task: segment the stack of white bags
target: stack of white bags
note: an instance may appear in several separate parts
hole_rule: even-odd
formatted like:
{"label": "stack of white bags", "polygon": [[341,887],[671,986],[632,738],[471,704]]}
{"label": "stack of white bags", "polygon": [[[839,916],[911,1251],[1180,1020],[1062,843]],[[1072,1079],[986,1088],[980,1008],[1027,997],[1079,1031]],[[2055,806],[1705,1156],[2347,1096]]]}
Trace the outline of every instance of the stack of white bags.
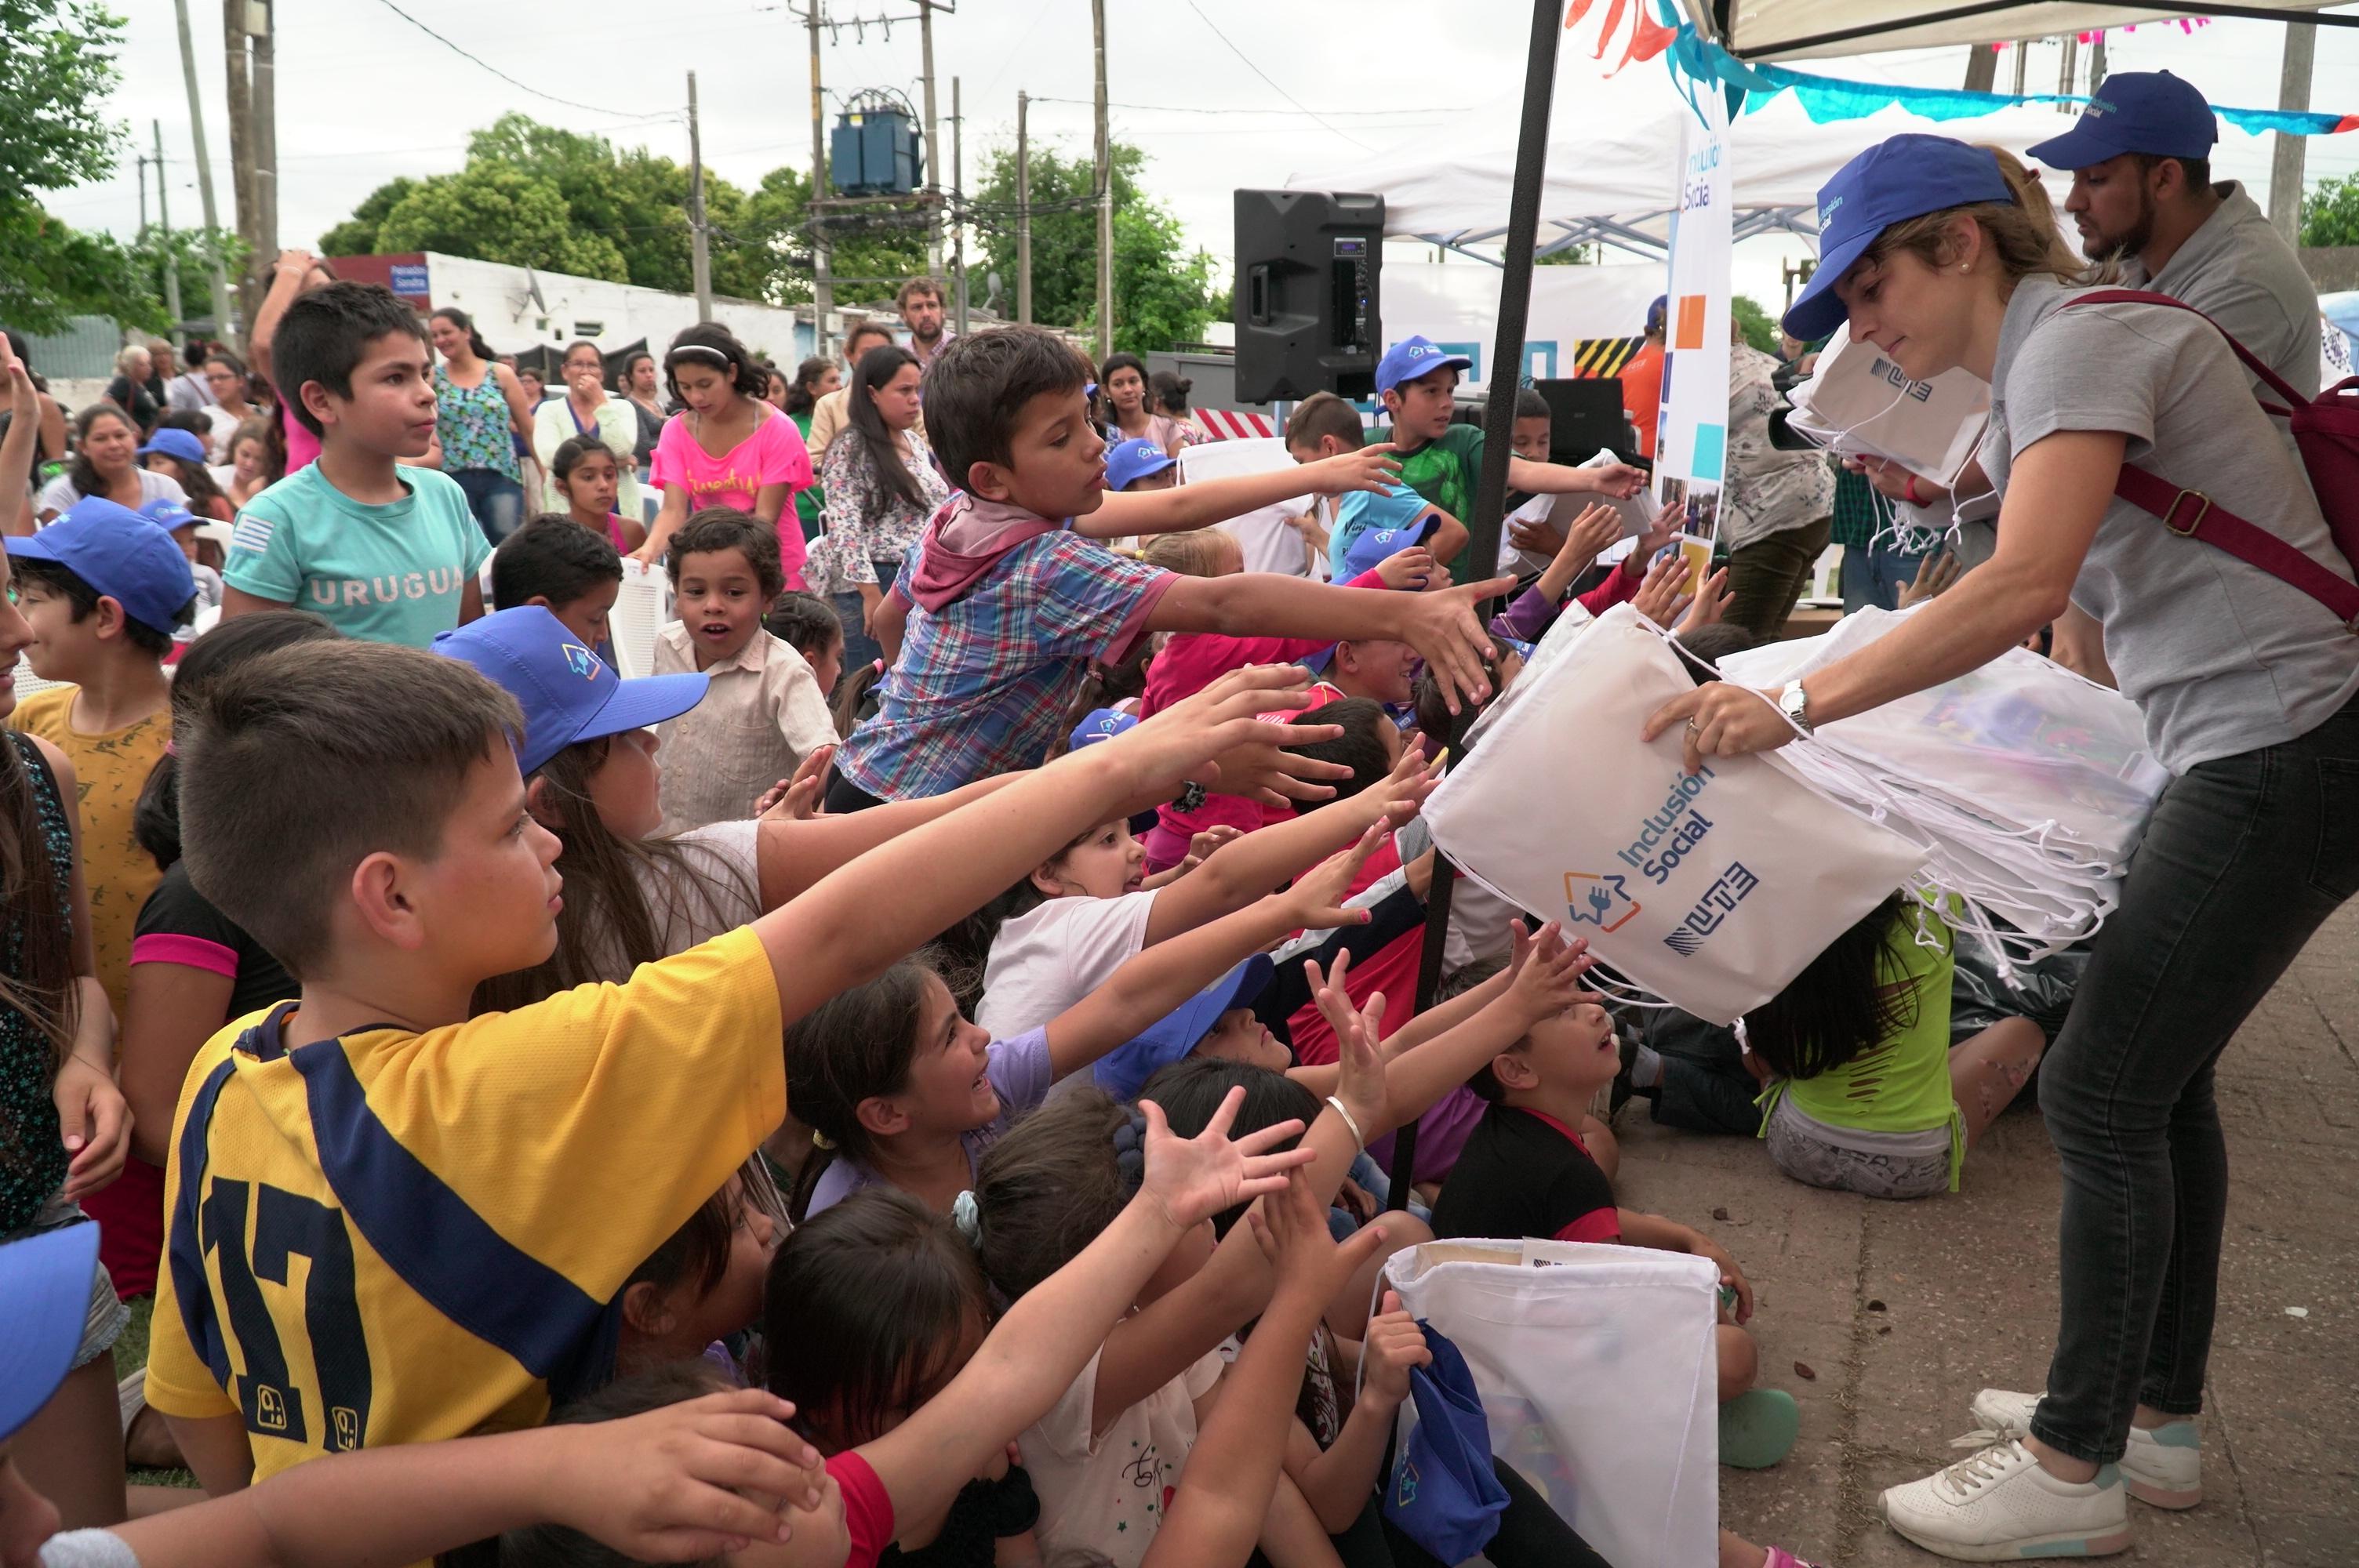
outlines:
{"label": "stack of white bags", "polygon": [[[2093,934],[2117,903],[2121,881],[2168,775],[2147,748],[2138,709],[2129,700],[2025,649],[2016,648],[1968,675],[1864,713],[1820,727],[1814,741],[1781,752],[1814,787],[1898,832],[1926,849],[1932,882],[2014,929],[1982,932],[2015,957],[2032,959]],[[1729,656],[1721,665],[1725,679],[1753,687],[1779,686],[1825,666],[1892,631],[1907,615],[1870,608],[1847,617],[1824,636],[1772,644]]]}

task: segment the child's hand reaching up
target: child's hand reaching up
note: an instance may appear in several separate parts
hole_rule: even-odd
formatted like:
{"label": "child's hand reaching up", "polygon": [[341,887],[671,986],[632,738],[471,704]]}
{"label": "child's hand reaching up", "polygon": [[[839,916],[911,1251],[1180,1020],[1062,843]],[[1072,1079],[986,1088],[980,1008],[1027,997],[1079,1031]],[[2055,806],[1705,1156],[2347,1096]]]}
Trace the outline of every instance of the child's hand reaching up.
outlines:
{"label": "child's hand reaching up", "polygon": [[1441,568],[1430,551],[1421,546],[1412,546],[1386,558],[1375,569],[1386,588],[1394,590],[1422,590],[1441,575]]}
{"label": "child's hand reaching up", "polygon": [[1140,1196],[1159,1210],[1177,1234],[1236,1205],[1285,1188],[1288,1171],[1310,1162],[1314,1152],[1306,1147],[1265,1153],[1304,1130],[1299,1119],[1285,1120],[1233,1141],[1227,1136],[1246,1097],[1243,1086],[1234,1087],[1198,1137],[1182,1140],[1172,1134],[1163,1110],[1152,1101],[1137,1102],[1146,1119],[1145,1171]]}
{"label": "child's hand reaching up", "polygon": [[[1343,733],[1338,726],[1262,723],[1258,714],[1300,708],[1310,695],[1306,672],[1293,665],[1256,665],[1231,671],[1194,695],[1082,755],[1117,759],[1131,771],[1133,810],[1169,801],[1190,781],[1210,788],[1218,782],[1226,793],[1253,793],[1235,786],[1242,782],[1225,777],[1213,760],[1234,754],[1249,754],[1332,739]],[[1300,771],[1288,770],[1296,778],[1332,776],[1307,759],[1287,759],[1300,765]],[[1324,764],[1348,776],[1349,768]]]}
{"label": "child's hand reaching up", "polygon": [[1558,552],[1558,560],[1571,564],[1576,576],[1619,536],[1621,526],[1619,512],[1607,504],[1591,504],[1585,508],[1568,528],[1564,544]]}
{"label": "child's hand reaching up", "polygon": [[1691,567],[1684,554],[1669,554],[1653,564],[1631,601],[1637,612],[1658,626],[1665,625],[1673,618],[1687,589]]}
{"label": "child's hand reaching up", "polygon": [[756,1541],[788,1541],[792,1532],[785,1518],[743,1494],[778,1498],[782,1509],[806,1511],[821,1507],[829,1485],[821,1455],[784,1423],[793,1406],[763,1390],[719,1392],[625,1419],[543,1428],[551,1446],[564,1449],[538,1469],[548,1490],[547,1517],[580,1530],[636,1561],[680,1561],[715,1556]]}
{"label": "child's hand reaching up", "polygon": [[1277,1271],[1277,1283],[1268,1314],[1285,1318],[1290,1309],[1307,1305],[1312,1323],[1365,1260],[1381,1250],[1386,1233],[1381,1226],[1364,1227],[1339,1246],[1329,1228],[1326,1206],[1318,1199],[1311,1183],[1298,1173],[1280,1195],[1247,1212],[1248,1223]]}
{"label": "child's hand reaching up", "polygon": [[1324,930],[1367,923],[1372,917],[1371,910],[1343,907],[1352,884],[1369,858],[1382,846],[1392,828],[1381,818],[1368,827],[1353,845],[1297,879],[1289,888],[1270,896],[1282,903],[1294,928]]}
{"label": "child's hand reaching up", "polygon": [[1402,1308],[1397,1292],[1386,1292],[1381,1314],[1369,1319],[1361,1354],[1364,1379],[1358,1402],[1374,1406],[1375,1414],[1388,1415],[1408,1400],[1410,1372],[1414,1368],[1430,1365],[1433,1357],[1413,1315]]}
{"label": "child's hand reaching up", "polygon": [[818,746],[804,757],[790,778],[778,781],[756,802],[754,816],[770,820],[805,820],[822,812],[821,795],[836,750],[833,745]]}
{"label": "child's hand reaching up", "polygon": [[1684,504],[1678,500],[1665,503],[1658,512],[1651,525],[1637,536],[1633,548],[1634,559],[1646,560],[1679,534],[1684,516]]}
{"label": "child's hand reaching up", "polygon": [[1382,992],[1372,993],[1364,1009],[1353,1008],[1345,990],[1351,955],[1340,949],[1331,968],[1322,975],[1315,960],[1305,960],[1305,973],[1316,1005],[1336,1034],[1338,1053],[1336,1096],[1343,1103],[1357,1139],[1363,1144],[1382,1125],[1389,1103],[1381,1028],[1386,1004]]}
{"label": "child's hand reaching up", "polygon": [[1509,577],[1406,597],[1397,610],[1397,638],[1409,643],[1431,669],[1450,712],[1459,713],[1462,698],[1481,702],[1491,693],[1484,667],[1493,652],[1489,635],[1476,613],[1476,605],[1513,589],[1516,580]]}
{"label": "child's hand reaching up", "polygon": [[1364,813],[1364,821],[1395,829],[1418,816],[1422,805],[1440,782],[1440,762],[1430,762],[1417,747],[1405,745],[1402,755],[1384,780],[1352,798],[1354,809]]}
{"label": "child's hand reaching up", "polygon": [[1675,635],[1684,636],[1705,626],[1719,623],[1734,601],[1734,594],[1726,590],[1727,570],[1724,567],[1710,575],[1694,597],[1687,612],[1675,629]]}
{"label": "child's hand reaching up", "polygon": [[1582,1001],[1603,1001],[1581,984],[1596,959],[1589,954],[1586,937],[1563,942],[1560,923],[1551,922],[1532,938],[1527,956],[1502,1000],[1529,1023],[1548,1019]]}
{"label": "child's hand reaching up", "polygon": [[1388,492],[1398,481],[1401,467],[1392,444],[1380,442],[1364,445],[1356,451],[1340,454],[1302,465],[1299,476],[1312,492],[1323,494],[1341,494],[1353,492]]}

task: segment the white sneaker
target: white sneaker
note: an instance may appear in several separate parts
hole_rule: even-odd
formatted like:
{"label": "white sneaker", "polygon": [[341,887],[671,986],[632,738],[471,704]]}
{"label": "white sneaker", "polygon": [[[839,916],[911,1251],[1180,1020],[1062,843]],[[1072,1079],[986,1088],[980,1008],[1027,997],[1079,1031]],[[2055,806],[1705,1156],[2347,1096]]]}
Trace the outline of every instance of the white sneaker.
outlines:
{"label": "white sneaker", "polygon": [[1960,1560],[1984,1562],[2039,1557],[2109,1555],[2130,1546],[2125,1492],[2117,1465],[2101,1466],[2094,1482],[2072,1485],[2049,1476],[2022,1443],[2007,1439],[1924,1479],[1887,1489],[1881,1498],[1885,1519],[1899,1534],[1936,1554]]}
{"label": "white sneaker", "polygon": [[[2201,1501],[2200,1434],[2192,1420],[2179,1420],[2151,1431],[2133,1427],[2120,1467],[2131,1496],[2151,1506],[2170,1509],[2189,1509]],[[2027,1435],[2031,1419],[2040,1395],[1987,1389],[1976,1395],[1971,1412],[1982,1433],[1975,1445]]]}

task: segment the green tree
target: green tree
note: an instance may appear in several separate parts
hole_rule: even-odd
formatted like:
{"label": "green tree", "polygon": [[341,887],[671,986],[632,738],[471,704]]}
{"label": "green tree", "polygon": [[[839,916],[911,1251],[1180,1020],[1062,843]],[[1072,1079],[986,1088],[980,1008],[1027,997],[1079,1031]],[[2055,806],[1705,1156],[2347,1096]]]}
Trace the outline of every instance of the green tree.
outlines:
{"label": "green tree", "polygon": [[373,254],[381,253],[380,234],[386,214],[417,188],[419,181],[403,175],[385,183],[364,199],[349,218],[321,233],[317,243],[318,254],[328,256]]}
{"label": "green tree", "polygon": [[167,325],[154,275],[131,248],[108,234],[80,232],[45,211],[34,193],[64,189],[106,178],[116,167],[126,128],[103,116],[102,106],[120,77],[115,59],[123,39],[124,22],[94,0],[0,0],[0,101],[9,107],[0,114],[0,319],[34,331],[59,330],[73,313],[103,314],[151,330]]}
{"label": "green tree", "polygon": [[1535,265],[1588,265],[1591,259],[1591,248],[1586,245],[1577,245],[1565,250],[1538,254],[1534,258]]}
{"label": "green tree", "polygon": [[[1220,309],[1212,287],[1213,259],[1202,250],[1188,253],[1178,220],[1138,187],[1146,155],[1133,145],[1116,142],[1111,147],[1114,213],[1114,341],[1133,353],[1167,350],[1179,342],[1199,341]],[[1029,157],[1034,315],[1042,323],[1076,328],[1093,325],[1095,315],[1094,163],[1088,156],[1066,156],[1053,145],[1035,145]],[[1012,293],[1016,271],[1015,158],[1011,148],[990,154],[970,209],[982,233],[982,272],[998,270]]]}
{"label": "green tree", "polygon": [[1749,297],[1739,295],[1732,298],[1732,314],[1745,342],[1756,350],[1775,355],[1778,352],[1778,330],[1775,321],[1762,306]]}
{"label": "green tree", "polygon": [[576,231],[565,198],[551,181],[510,166],[476,161],[455,174],[430,177],[419,182],[389,208],[380,226],[377,247],[391,252],[429,250],[620,282],[628,278],[624,256],[605,235]]}
{"label": "green tree", "polygon": [[2301,205],[2300,244],[2307,246],[2359,246],[2359,174],[2324,178],[2305,194]]}

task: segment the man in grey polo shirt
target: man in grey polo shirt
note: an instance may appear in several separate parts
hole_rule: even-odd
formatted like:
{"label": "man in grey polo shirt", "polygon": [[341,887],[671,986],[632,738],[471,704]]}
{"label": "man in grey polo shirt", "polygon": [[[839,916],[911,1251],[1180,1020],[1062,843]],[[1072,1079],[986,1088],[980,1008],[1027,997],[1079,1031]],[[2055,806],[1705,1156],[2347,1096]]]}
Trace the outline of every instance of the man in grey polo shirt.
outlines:
{"label": "man in grey polo shirt", "polygon": [[2208,157],[2217,138],[2215,116],[2199,90],[2168,71],[2109,75],[2070,132],[2027,149],[2029,157],[2073,177],[2065,209],[2077,223],[2084,252],[2093,261],[2119,263],[2123,286],[2166,293],[2205,313],[2309,398],[2319,392],[2321,321],[2317,296],[2295,253],[2238,182],[2211,182]]}

